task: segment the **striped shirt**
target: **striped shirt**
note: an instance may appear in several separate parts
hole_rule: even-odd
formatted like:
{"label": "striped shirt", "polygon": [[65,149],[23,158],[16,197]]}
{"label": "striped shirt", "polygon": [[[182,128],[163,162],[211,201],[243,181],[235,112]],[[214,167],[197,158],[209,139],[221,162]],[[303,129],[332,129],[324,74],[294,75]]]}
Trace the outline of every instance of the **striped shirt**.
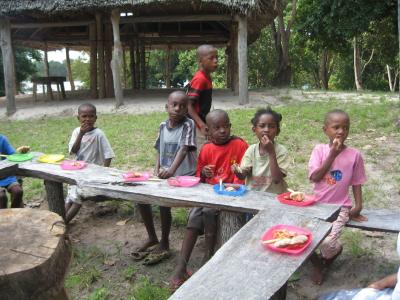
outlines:
{"label": "striped shirt", "polygon": [[160,155],[160,168],[169,168],[174,161],[177,154],[182,146],[189,146],[189,151],[180,165],[177,169],[174,175],[176,176],[181,175],[194,175],[196,170],[197,161],[196,152],[196,137],[194,121],[186,117],[185,117],[179,125],[173,128],[169,127],[169,120],[165,121],[160,124],[159,133],[155,146]]}

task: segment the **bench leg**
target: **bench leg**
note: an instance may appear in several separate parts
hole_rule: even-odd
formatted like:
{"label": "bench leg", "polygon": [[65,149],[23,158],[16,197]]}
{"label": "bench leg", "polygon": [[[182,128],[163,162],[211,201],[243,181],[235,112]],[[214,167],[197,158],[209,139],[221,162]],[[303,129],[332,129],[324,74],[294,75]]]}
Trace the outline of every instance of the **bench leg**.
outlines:
{"label": "bench leg", "polygon": [[57,90],[57,99],[60,100],[61,100],[61,96],[59,84],[57,83],[56,82]]}
{"label": "bench leg", "polygon": [[63,184],[61,183],[45,180],[44,179],[44,183],[46,191],[46,197],[48,202],[49,208],[49,210],[56,213],[62,217],[65,221],[65,206],[64,201]]}
{"label": "bench leg", "polygon": [[66,95],[65,91],[64,84],[62,81],[60,84],[61,87],[62,99],[66,99]]}
{"label": "bench leg", "polygon": [[287,291],[287,282],[269,299],[274,300],[284,300],[286,299]]}

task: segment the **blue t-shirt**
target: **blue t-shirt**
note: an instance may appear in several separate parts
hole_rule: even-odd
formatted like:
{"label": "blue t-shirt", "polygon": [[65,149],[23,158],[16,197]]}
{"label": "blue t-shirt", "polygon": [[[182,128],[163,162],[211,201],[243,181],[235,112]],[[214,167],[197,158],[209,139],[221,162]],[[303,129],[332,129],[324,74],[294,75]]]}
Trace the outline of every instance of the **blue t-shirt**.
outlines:
{"label": "blue t-shirt", "polygon": [[[15,151],[14,149],[8,141],[8,140],[5,136],[1,135],[0,136],[0,154],[10,155],[15,153]],[[15,176],[7,176],[9,177],[0,178],[0,187],[6,187],[12,183],[17,182],[17,180]],[[3,160],[6,158],[2,157],[1,156],[1,160]]]}

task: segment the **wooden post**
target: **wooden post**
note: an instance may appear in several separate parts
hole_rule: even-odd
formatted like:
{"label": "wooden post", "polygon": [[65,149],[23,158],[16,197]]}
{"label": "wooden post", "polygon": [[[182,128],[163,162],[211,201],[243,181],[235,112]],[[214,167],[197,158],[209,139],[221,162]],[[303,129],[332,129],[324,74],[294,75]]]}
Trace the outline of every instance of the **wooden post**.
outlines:
{"label": "wooden post", "polygon": [[96,12],[96,25],[97,41],[98,63],[98,76],[99,94],[99,98],[105,98],[105,82],[104,61],[104,39],[103,30],[102,15],[100,12]]}
{"label": "wooden post", "polygon": [[228,45],[226,48],[225,52],[226,56],[226,87],[229,89],[233,88],[232,87],[232,53],[231,49],[232,49],[231,45]]}
{"label": "wooden post", "polygon": [[124,47],[122,47],[122,51],[123,55],[122,54],[123,64],[123,88],[127,88],[127,75],[128,69],[127,71],[126,55],[126,51]]}
{"label": "wooden post", "polygon": [[111,66],[112,54],[112,27],[110,23],[105,23],[105,52],[105,67],[104,65],[105,71],[105,91],[106,97],[113,97],[114,95],[113,78]]}
{"label": "wooden post", "polygon": [[92,23],[89,25],[89,29],[90,51],[90,85],[91,97],[92,99],[96,99],[98,98],[97,87],[97,52],[96,31],[96,24]]}
{"label": "wooden post", "polygon": [[140,88],[141,90],[145,90],[146,88],[146,60],[145,56],[146,54],[145,49],[145,45],[144,41],[141,41],[140,46],[140,79],[141,77]]}
{"label": "wooden post", "polygon": [[170,61],[171,47],[172,46],[168,45],[166,58],[166,76],[165,80],[166,84],[166,88],[171,88],[171,76],[170,67],[171,62]]}
{"label": "wooden post", "polygon": [[230,41],[231,47],[230,55],[231,57],[230,62],[231,78],[230,76],[231,82],[231,86],[232,90],[234,93],[234,95],[239,95],[239,80],[238,59],[238,25],[235,21],[231,26],[231,34]]}
{"label": "wooden post", "polygon": [[136,42],[136,48],[135,61],[135,65],[136,83],[136,89],[140,89],[141,83],[140,85],[141,80],[140,63],[140,49],[139,45],[140,41],[138,39]]}
{"label": "wooden post", "polygon": [[218,214],[217,231],[216,250],[219,248],[227,241],[238,231],[241,229],[246,222],[244,213],[237,213],[233,212],[221,211],[219,215]]}
{"label": "wooden post", "polygon": [[114,9],[111,15],[111,19],[113,32],[114,44],[112,56],[111,66],[113,77],[114,86],[114,90],[116,101],[116,106],[117,108],[123,105],[123,92],[121,84],[121,78],[120,73],[121,75],[122,58],[123,52],[121,43],[120,38],[120,32],[119,27],[120,13],[118,9]]}
{"label": "wooden post", "polygon": [[131,42],[129,46],[130,46],[129,50],[130,58],[130,65],[131,83],[131,87],[132,91],[135,91],[136,87],[136,82],[135,63],[135,47],[133,42]]}
{"label": "wooden post", "polygon": [[[45,76],[48,77],[50,76],[49,69],[48,55],[48,51],[47,42],[45,43],[44,60],[44,66]],[[50,80],[47,84],[47,100],[52,100],[54,99],[53,95]]]}
{"label": "wooden post", "polygon": [[238,59],[239,73],[238,71],[239,77],[239,104],[242,105],[249,103],[248,90],[248,77],[247,48],[247,16],[238,16]]}
{"label": "wooden post", "polygon": [[12,44],[11,37],[11,32],[10,23],[8,19],[0,18],[0,42],[2,54],[4,75],[5,89],[7,101],[7,115],[13,115],[16,111],[15,97],[14,93],[15,87],[14,88],[15,83],[14,79],[15,75],[15,68],[14,64]]}
{"label": "wooden post", "polygon": [[67,71],[68,79],[70,83],[71,89],[71,91],[75,91],[75,87],[72,72],[70,59],[69,52],[69,47],[66,47],[65,49],[66,53],[66,57]]}
{"label": "wooden post", "polygon": [[63,184],[61,183],[51,181],[47,180],[44,180],[44,182],[46,193],[46,198],[48,202],[49,210],[56,213],[62,217],[65,221],[65,208],[64,203]]}

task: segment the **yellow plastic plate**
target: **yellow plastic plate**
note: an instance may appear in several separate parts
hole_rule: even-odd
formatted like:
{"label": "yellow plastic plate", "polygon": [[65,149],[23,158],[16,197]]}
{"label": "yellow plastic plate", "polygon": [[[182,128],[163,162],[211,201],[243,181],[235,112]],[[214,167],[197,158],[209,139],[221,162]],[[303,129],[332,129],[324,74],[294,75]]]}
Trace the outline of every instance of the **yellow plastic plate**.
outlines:
{"label": "yellow plastic plate", "polygon": [[60,154],[45,154],[38,157],[37,161],[44,163],[57,163],[61,161],[65,158],[65,156]]}

